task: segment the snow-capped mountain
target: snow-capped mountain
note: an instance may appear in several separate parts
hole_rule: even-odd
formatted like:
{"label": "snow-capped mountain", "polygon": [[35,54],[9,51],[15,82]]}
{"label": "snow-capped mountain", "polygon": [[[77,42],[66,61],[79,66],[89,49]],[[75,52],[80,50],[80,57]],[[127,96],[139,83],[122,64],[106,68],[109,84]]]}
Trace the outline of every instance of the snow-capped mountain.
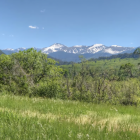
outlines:
{"label": "snow-capped mountain", "polygon": [[87,53],[93,53],[93,54],[103,50],[107,47],[102,44],[96,44],[91,46],[90,46],[87,51]]}
{"label": "snow-capped mountain", "polygon": [[[137,48],[131,47],[124,47],[116,45],[108,46],[106,46],[102,44],[95,44],[90,46],[82,45],[77,45],[70,47],[68,47],[62,44],[58,43],[57,43],[55,44],[54,44],[49,47],[41,48],[43,49],[38,48],[34,48],[35,50],[40,51],[45,54],[49,54],[51,56],[64,61],[79,61],[78,58],[79,55],[84,55],[87,59],[90,58],[97,58],[101,56],[108,56],[121,53],[132,53]],[[30,48],[26,48],[10,49],[9,48],[7,49],[2,50],[5,54],[9,54],[25,50],[29,49]]]}
{"label": "snow-capped mountain", "polygon": [[60,51],[64,51],[64,53],[66,49],[67,51],[67,47],[64,45],[57,43],[55,44],[54,44],[49,47],[44,48],[40,51],[42,51],[42,53],[46,53],[47,54],[56,52]]}
{"label": "snow-capped mountain", "polygon": [[60,51],[66,52],[67,53],[80,54],[84,54],[89,53],[94,54],[100,52],[101,50],[103,54],[104,51],[104,53],[115,54],[121,53],[133,50],[135,48],[133,47],[125,47],[114,45],[108,47],[102,44],[95,44],[91,46],[77,45],[70,47],[64,46],[66,45],[58,44],[58,43],[53,45],[49,47],[47,47],[42,49],[42,52],[47,54],[54,53]]}
{"label": "snow-capped mountain", "polygon": [[104,49],[105,47],[104,45],[100,44],[96,44],[91,46],[77,45],[70,47],[64,46],[66,45],[58,44],[58,43],[53,45],[49,47],[47,47],[42,49],[42,52],[48,54],[56,52],[61,51],[68,53],[78,54],[93,53],[93,54]]}

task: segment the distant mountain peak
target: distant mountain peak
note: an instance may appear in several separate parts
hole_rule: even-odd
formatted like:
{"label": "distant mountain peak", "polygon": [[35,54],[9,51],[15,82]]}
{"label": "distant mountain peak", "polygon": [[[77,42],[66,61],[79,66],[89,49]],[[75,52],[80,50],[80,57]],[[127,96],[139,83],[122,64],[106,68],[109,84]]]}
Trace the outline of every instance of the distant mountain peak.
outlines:
{"label": "distant mountain peak", "polygon": [[96,47],[103,46],[103,44],[95,44],[92,46]]}
{"label": "distant mountain peak", "polygon": [[56,43],[50,46],[51,47],[58,47],[56,48],[61,47],[66,46],[64,45],[59,43]]}
{"label": "distant mountain peak", "polygon": [[52,45],[50,46],[66,46],[60,43],[55,43]]}
{"label": "distant mountain peak", "polygon": [[49,47],[44,48],[43,47],[42,52],[47,54],[59,51],[62,51],[62,48],[67,47],[65,45],[58,43],[56,43],[54,44]]}

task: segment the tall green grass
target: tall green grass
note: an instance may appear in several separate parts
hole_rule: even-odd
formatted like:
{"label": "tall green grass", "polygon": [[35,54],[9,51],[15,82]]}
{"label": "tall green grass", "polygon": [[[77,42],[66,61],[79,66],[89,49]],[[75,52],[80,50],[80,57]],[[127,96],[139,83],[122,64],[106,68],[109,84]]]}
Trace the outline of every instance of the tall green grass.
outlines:
{"label": "tall green grass", "polygon": [[0,139],[7,140],[75,140],[79,139],[84,140],[90,139],[91,140],[120,140],[118,139],[126,140],[130,139],[131,140],[139,140],[140,134],[140,108],[131,106],[114,106],[102,104],[99,105],[90,103],[71,101],[65,100],[46,99],[38,98],[32,98],[16,96],[5,95],[1,95],[0,98]]}

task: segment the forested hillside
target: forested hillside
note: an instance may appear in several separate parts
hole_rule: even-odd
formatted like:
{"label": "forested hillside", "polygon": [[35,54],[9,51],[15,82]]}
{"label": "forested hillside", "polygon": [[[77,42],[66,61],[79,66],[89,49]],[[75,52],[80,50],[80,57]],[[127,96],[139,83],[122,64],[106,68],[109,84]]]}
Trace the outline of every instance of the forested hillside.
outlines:
{"label": "forested hillside", "polygon": [[81,55],[81,64],[76,64],[61,66],[56,65],[56,61],[50,58],[47,58],[47,55],[37,51],[33,49],[30,49],[25,51],[21,51],[18,53],[14,53],[10,55],[0,55],[0,91],[10,94],[22,95],[26,95],[30,97],[35,96],[43,97],[48,98],[56,98],[74,100],[97,103],[121,104],[126,105],[130,104],[133,105],[138,105],[140,100],[140,81],[139,83],[140,71],[139,66],[140,62],[140,58],[122,59],[101,60],[95,61],[89,61],[85,60]]}
{"label": "forested hillside", "polygon": [[[120,66],[127,63],[130,63],[134,65],[134,68],[138,69],[137,68],[139,67],[138,64],[140,62],[140,58],[126,58],[122,59],[118,58],[114,58],[110,59],[97,59],[93,61],[94,60],[90,61],[85,60],[87,61],[86,62],[90,68],[97,69],[104,71],[111,69],[114,69],[119,70]],[[72,69],[73,65],[74,65],[76,70],[79,71],[81,68],[81,63],[71,63],[73,64],[62,65],[61,67],[65,69]]]}
{"label": "forested hillside", "polygon": [[106,60],[118,58],[122,59],[129,58],[139,58],[139,55],[138,54],[130,53],[123,53],[125,54],[121,54],[113,55],[108,57],[104,57],[94,58],[89,59],[89,61],[101,60],[108,59]]}

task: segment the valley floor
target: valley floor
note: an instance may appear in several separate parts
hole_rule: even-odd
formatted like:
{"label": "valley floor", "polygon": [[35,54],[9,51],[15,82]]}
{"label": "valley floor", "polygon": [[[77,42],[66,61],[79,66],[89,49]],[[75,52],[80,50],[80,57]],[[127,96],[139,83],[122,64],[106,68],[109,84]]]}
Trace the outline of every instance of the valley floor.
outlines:
{"label": "valley floor", "polygon": [[100,104],[102,105],[97,105],[90,103],[77,102],[75,101],[49,99],[35,98],[31,98],[18,96],[8,95],[0,95],[0,139],[7,140],[79,140],[77,139],[86,140],[123,140],[127,139],[134,140],[140,140],[140,107],[126,106],[115,106]]}

